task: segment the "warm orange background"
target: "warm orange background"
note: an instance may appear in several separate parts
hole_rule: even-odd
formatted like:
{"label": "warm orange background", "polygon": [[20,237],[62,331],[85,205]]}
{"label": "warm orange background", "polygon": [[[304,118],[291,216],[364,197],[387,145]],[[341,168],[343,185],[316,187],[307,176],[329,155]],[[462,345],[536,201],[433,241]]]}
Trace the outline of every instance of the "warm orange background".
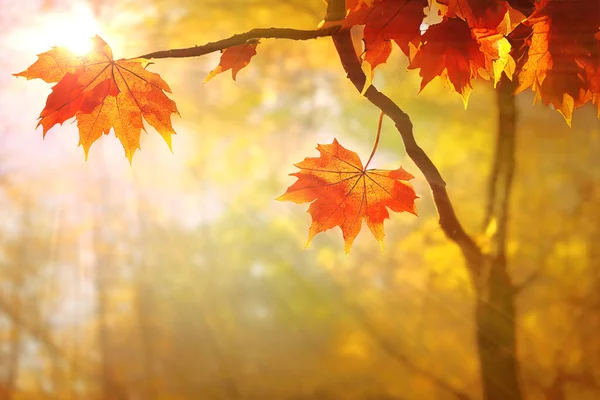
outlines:
{"label": "warm orange background", "polygon": [[[111,46],[116,58],[209,42],[255,27],[284,26],[313,29],[324,16],[322,0],[258,1],[134,0],[120,1],[1,0],[0,9],[0,399],[118,399],[163,400],[196,399],[324,400],[333,399],[456,399],[440,381],[476,399],[482,398],[474,337],[473,290],[457,247],[441,233],[427,184],[404,153],[400,139],[389,122],[383,127],[380,149],[370,166],[392,170],[401,164],[414,175],[419,219],[407,213],[393,215],[385,224],[385,254],[364,227],[348,257],[338,228],[318,235],[304,251],[310,218],[303,205],[274,201],[293,181],[294,163],[317,154],[316,143],[331,143],[334,137],[367,159],[374,139],[379,112],[358,95],[346,78],[328,38],[304,42],[264,40],[249,66],[239,72],[236,83],[225,73],[202,85],[204,78],[218,63],[218,53],[195,59],[159,60],[149,67],[168,82],[183,118],[174,117],[173,155],[156,132],[148,128],[131,167],[118,140],[112,134],[93,145],[86,163],[74,123],[54,127],[45,137],[34,129],[51,85],[12,76],[34,62],[37,54],[78,37],[100,34]],[[572,129],[556,111],[533,105],[530,92],[518,96],[517,164],[508,239],[509,270],[514,283],[524,285],[517,298],[518,359],[527,400],[600,399],[600,164],[600,123],[592,106],[575,111]],[[461,97],[434,81],[418,96],[419,76],[396,51],[387,64],[378,67],[375,83],[411,115],[419,141],[443,173],[460,219],[485,247],[486,236],[481,230],[496,129],[496,101],[490,85],[476,83],[466,112]]]}

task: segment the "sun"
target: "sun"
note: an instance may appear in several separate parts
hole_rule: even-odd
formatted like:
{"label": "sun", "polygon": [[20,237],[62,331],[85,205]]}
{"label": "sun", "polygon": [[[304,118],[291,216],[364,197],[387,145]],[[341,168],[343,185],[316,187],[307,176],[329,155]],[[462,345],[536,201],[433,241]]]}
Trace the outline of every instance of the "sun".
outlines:
{"label": "sun", "polygon": [[31,26],[26,30],[18,33],[18,39],[21,46],[30,48],[39,53],[46,51],[51,47],[66,47],[76,55],[84,55],[92,49],[92,43],[91,38],[97,34],[101,33],[100,24],[89,7],[83,2],[73,2],[71,7],[63,9],[44,12],[40,12],[32,22],[33,30]]}
{"label": "sun", "polygon": [[92,44],[91,37],[84,38],[82,37],[72,37],[66,36],[61,38],[57,42],[57,46],[64,47],[68,49],[72,53],[76,56],[81,56],[86,54],[92,50]]}
{"label": "sun", "polygon": [[92,45],[91,36],[85,37],[75,37],[66,35],[66,36],[58,38],[61,40],[57,40],[58,46],[66,47],[68,49],[76,56],[81,56],[91,51],[92,49]]}
{"label": "sun", "polygon": [[52,27],[47,32],[48,37],[47,40],[50,41],[52,46],[59,46],[67,48],[76,55],[84,55],[92,49],[91,37],[99,33],[99,24],[90,9],[84,6],[77,6],[63,13],[47,14],[45,18]]}

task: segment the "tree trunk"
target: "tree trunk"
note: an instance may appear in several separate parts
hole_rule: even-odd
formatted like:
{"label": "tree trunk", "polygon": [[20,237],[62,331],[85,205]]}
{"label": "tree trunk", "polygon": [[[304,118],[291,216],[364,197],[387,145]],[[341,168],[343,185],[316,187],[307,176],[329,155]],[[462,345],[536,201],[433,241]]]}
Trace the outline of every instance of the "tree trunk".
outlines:
{"label": "tree trunk", "polygon": [[516,291],[507,270],[506,242],[510,195],[515,166],[516,105],[513,93],[516,84],[503,78],[497,90],[498,115],[498,135],[496,151],[490,182],[486,224],[494,224],[496,228],[492,240],[492,248],[490,254],[482,259],[482,275],[475,279],[477,296],[476,311],[477,342],[484,399],[489,400],[519,400],[523,399],[519,379],[519,368],[517,356],[515,305]]}
{"label": "tree trunk", "polygon": [[484,399],[489,400],[521,400],[522,396],[519,381],[519,370],[516,349],[515,294],[514,287],[506,270],[506,260],[502,258],[490,261],[490,273],[485,289],[481,289],[478,294],[476,309],[477,342]]}

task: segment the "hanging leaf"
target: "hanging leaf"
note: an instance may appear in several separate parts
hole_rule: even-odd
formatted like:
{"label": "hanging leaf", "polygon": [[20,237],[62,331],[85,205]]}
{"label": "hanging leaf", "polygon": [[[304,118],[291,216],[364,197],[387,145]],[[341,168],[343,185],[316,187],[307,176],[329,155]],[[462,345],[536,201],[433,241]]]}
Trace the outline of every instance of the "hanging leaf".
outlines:
{"label": "hanging leaf", "polygon": [[79,144],[83,147],[87,159],[90,147],[97,139],[113,130],[123,146],[127,157],[131,163],[134,152],[140,148],[140,136],[144,120],[158,131],[171,149],[171,135],[175,133],[170,120],[171,114],[179,114],[175,103],[166,96],[165,92],[171,92],[169,86],[158,74],[147,71],[148,61],[144,59],[129,59],[113,60],[112,50],[98,35],[93,39],[93,49],[86,55],[79,57],[75,56],[66,49],[58,47],[38,55],[38,60],[27,69],[15,75],[33,79],[38,78],[48,82],[57,82],[47,100],[45,108],[41,112],[38,125],[43,126],[43,136],[56,124],[61,124],[73,117],[76,118],[80,136]]}
{"label": "hanging leaf", "polygon": [[221,56],[219,64],[215,69],[211,71],[205,79],[204,83],[208,82],[217,75],[231,69],[233,80],[236,80],[237,73],[243,68],[249,64],[251,59],[256,53],[256,48],[259,42],[258,40],[251,40],[246,43],[241,45],[233,46],[224,50]]}
{"label": "hanging leaf", "polygon": [[321,156],[317,158],[308,158],[295,165],[301,171],[291,174],[299,179],[278,199],[298,203],[311,203],[308,212],[312,218],[307,244],[319,233],[337,226],[341,228],[345,242],[345,252],[349,253],[353,242],[361,229],[364,219],[376,239],[383,245],[384,230],[383,223],[389,216],[388,208],[395,212],[408,212],[417,215],[415,201],[417,197],[412,186],[408,181],[414,177],[400,167],[395,170],[366,169],[355,152],[345,149],[334,139],[333,144],[316,146]]}

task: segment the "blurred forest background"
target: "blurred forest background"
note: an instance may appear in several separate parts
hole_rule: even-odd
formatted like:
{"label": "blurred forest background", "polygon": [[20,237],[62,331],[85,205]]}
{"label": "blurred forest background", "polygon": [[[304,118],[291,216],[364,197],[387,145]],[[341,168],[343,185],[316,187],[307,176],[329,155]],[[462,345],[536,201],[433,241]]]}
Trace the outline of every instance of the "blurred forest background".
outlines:
{"label": "blurred forest background", "polygon": [[[170,84],[183,118],[175,118],[174,156],[168,151],[159,135],[150,129],[131,167],[113,134],[94,145],[86,163],[74,123],[52,129],[44,140],[34,124],[49,92],[48,84],[11,77],[29,65],[61,35],[100,35],[110,44],[117,58],[208,42],[256,27],[282,26],[313,29],[326,13],[323,0],[91,0],[0,0],[0,399],[182,400],[187,399],[362,400],[482,398],[473,319],[474,292],[458,248],[443,236],[426,182],[405,154],[398,134],[387,120],[373,167],[396,168],[399,162],[415,176],[420,216],[394,215],[386,224],[385,253],[364,230],[346,257],[338,228],[319,236],[303,251],[310,219],[303,206],[274,201],[292,182],[293,163],[317,154],[316,143],[330,143],[334,137],[366,159],[375,137],[378,111],[356,92],[345,76],[329,38],[305,42],[263,40],[250,66],[240,72],[235,83],[227,73],[202,86],[203,77],[218,64],[218,53],[195,59],[158,60],[151,68]],[[509,270],[517,289],[518,361],[527,400],[600,399],[600,123],[592,107],[576,111],[572,129],[556,111],[532,104],[532,94],[518,95],[517,173],[510,203]],[[442,171],[458,213],[470,232],[481,232],[496,135],[497,107],[491,85],[476,85],[466,112],[460,97],[437,83],[418,95],[419,77],[397,53],[386,65],[379,68],[375,83],[411,115],[418,140]]]}

